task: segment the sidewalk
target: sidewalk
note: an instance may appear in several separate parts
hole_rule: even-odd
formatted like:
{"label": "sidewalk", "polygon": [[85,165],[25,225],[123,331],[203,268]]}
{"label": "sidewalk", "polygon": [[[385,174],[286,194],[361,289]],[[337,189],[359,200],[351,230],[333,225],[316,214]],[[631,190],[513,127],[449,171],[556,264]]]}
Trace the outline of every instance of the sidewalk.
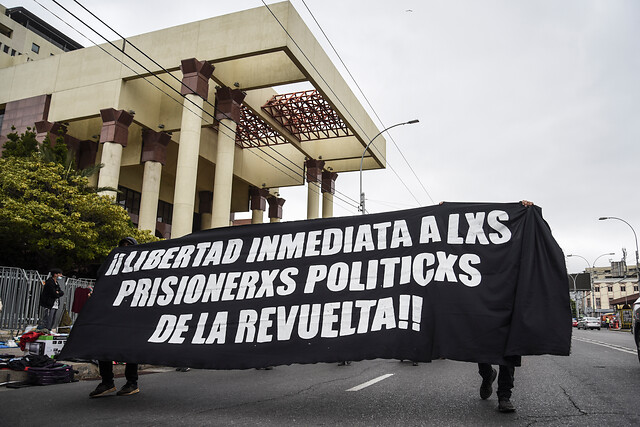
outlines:
{"label": "sidewalk", "polygon": [[[100,379],[98,365],[90,362],[81,362],[58,360],[58,362],[73,366],[73,369],[79,372],[73,377],[78,380],[96,380]],[[0,383],[7,381],[27,381],[27,371],[17,371],[6,369],[0,371]],[[139,373],[141,374],[162,372],[175,369],[173,368],[156,366],[154,365],[141,364],[139,367]],[[18,347],[11,347],[9,348],[0,348],[0,354],[7,354],[17,358],[28,355],[28,352],[22,350]],[[125,364],[116,364],[113,368],[115,378],[124,377]],[[4,342],[14,338],[11,334],[11,331],[4,330],[0,330],[0,341]]]}

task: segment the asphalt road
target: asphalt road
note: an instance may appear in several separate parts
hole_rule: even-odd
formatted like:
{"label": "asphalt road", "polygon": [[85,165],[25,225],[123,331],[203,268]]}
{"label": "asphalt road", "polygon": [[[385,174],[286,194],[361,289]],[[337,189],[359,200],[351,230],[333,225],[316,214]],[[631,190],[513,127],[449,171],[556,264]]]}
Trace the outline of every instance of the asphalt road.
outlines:
{"label": "asphalt road", "polygon": [[[37,425],[155,425],[350,426],[403,426],[426,425],[452,426],[505,425],[568,426],[640,425],[640,365],[630,333],[606,331],[578,331],[574,329],[571,357],[536,356],[523,358],[523,367],[516,369],[516,383],[512,399],[518,410],[512,414],[498,413],[496,394],[484,402],[479,397],[480,378],[475,364],[441,360],[416,366],[392,360],[365,361],[342,367],[332,364],[280,366],[272,370],[213,371],[194,370],[184,373],[169,369],[164,372],[140,376],[141,394],[125,397],[112,396],[89,400],[88,393],[97,385],[97,381],[83,381],[71,384],[15,389],[0,388],[0,425],[30,426]],[[119,388],[125,379],[116,379]]]}

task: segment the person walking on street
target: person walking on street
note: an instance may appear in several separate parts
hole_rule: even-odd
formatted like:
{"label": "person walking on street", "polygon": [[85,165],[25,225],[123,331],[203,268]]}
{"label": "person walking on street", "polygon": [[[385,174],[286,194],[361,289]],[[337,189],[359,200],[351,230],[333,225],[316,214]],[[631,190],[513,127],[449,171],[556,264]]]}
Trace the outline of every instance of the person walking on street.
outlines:
{"label": "person walking on street", "polygon": [[482,379],[480,390],[480,395],[481,399],[486,400],[492,395],[493,391],[492,384],[498,376],[498,388],[497,392],[498,400],[498,411],[506,413],[514,412],[515,408],[510,400],[514,383],[515,366],[520,366],[520,362],[521,358],[518,356],[514,356],[511,364],[499,366],[499,374],[491,364],[485,363],[478,363],[478,371]]}
{"label": "person walking on street", "polygon": [[46,280],[40,296],[40,306],[44,307],[44,314],[41,323],[42,327],[49,330],[53,329],[56,313],[59,306],[59,297],[63,297],[64,293],[58,283],[58,278],[62,276],[62,271],[58,268],[52,268],[50,271],[50,275]]}
{"label": "person walking on street", "polygon": [[[515,411],[515,407],[510,400],[514,383],[515,367],[521,365],[521,356],[510,356],[505,358],[506,364],[499,366],[499,373],[488,363],[478,363],[478,372],[482,378],[482,382],[480,388],[480,395],[481,399],[486,400],[492,395],[493,391],[492,383],[498,378],[498,387],[497,391],[498,403],[498,411],[505,413],[510,413]],[[534,206],[532,202],[522,199],[521,204],[526,207]]]}
{"label": "person walking on street", "polygon": [[[99,371],[102,381],[88,396],[92,398],[101,397],[116,391],[114,380],[113,365],[113,361],[107,361],[99,360]],[[126,363],[125,372],[126,383],[117,393],[118,396],[126,396],[135,394],[140,392],[137,382],[138,380],[138,363]],[[125,237],[119,242],[118,246],[120,247],[137,245],[137,241],[132,237]]]}

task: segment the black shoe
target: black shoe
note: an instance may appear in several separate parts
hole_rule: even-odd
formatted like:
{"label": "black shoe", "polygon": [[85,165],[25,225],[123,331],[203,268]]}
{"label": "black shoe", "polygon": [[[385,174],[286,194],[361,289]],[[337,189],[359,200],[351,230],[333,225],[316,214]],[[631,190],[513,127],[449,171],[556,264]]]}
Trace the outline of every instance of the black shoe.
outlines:
{"label": "black shoe", "polygon": [[481,399],[485,400],[489,398],[491,395],[493,391],[492,386],[492,384],[495,380],[497,376],[497,371],[493,368],[492,367],[492,372],[490,378],[486,379],[484,377],[480,388],[480,395]]}
{"label": "black shoe", "polygon": [[190,371],[190,368],[188,367],[180,367],[175,369],[177,370],[175,371],[182,372],[186,372]]}
{"label": "black shoe", "polygon": [[96,387],[97,388],[88,395],[92,398],[97,397],[101,397],[113,392],[116,390],[114,383],[108,384],[101,383]]}
{"label": "black shoe", "polygon": [[139,392],[140,391],[136,383],[127,382],[117,393],[118,396],[125,396],[135,394]]}
{"label": "black shoe", "polygon": [[515,408],[509,399],[502,399],[504,400],[499,400],[499,404],[498,409],[500,412],[507,413],[515,412]]}

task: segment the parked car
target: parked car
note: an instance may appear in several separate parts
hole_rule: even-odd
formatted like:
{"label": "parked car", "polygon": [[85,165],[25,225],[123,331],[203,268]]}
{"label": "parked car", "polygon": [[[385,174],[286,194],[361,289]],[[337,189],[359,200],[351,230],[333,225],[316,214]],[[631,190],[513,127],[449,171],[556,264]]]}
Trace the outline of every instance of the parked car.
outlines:
{"label": "parked car", "polygon": [[578,323],[578,320],[575,318],[573,318],[572,321],[572,325],[573,327],[577,327]]}
{"label": "parked car", "polygon": [[579,321],[577,325],[578,329],[596,329],[600,330],[601,326],[600,319],[595,317],[584,317]]}
{"label": "parked car", "polygon": [[637,348],[638,358],[640,362],[640,298],[635,301],[633,308],[633,333],[635,341]]}

